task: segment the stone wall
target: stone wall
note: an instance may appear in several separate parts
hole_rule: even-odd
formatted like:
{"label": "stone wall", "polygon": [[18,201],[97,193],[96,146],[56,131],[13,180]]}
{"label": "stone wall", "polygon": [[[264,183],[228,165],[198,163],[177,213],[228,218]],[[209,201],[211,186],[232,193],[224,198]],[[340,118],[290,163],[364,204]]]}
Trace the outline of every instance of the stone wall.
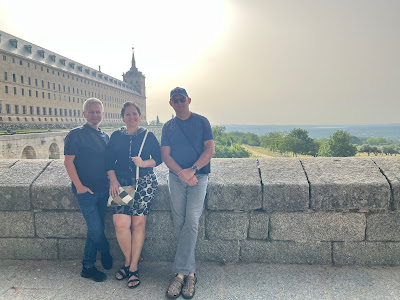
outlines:
{"label": "stone wall", "polygon": [[[213,159],[205,207],[201,220],[196,254],[198,259],[223,262],[234,261],[276,263],[352,265],[400,265],[400,158],[365,158],[261,159],[260,164],[261,179],[254,159]],[[81,259],[86,235],[84,220],[70,190],[70,183],[61,160],[0,160],[0,259]],[[162,165],[156,169],[160,185],[159,191],[151,213],[148,218],[146,239],[142,255],[144,259],[170,261],[174,259],[175,239],[169,208],[166,166]],[[118,259],[122,258],[114,233],[111,213],[106,217],[106,233],[111,242],[113,255]]]}

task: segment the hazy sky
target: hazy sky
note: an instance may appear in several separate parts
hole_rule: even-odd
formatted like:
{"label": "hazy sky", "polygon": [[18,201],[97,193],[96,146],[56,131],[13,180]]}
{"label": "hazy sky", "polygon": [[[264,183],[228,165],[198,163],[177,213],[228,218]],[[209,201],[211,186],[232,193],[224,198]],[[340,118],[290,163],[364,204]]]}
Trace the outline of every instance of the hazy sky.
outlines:
{"label": "hazy sky", "polygon": [[96,69],[101,65],[101,71],[122,80],[122,73],[130,69],[132,45],[135,49],[136,66],[146,75],[148,121],[158,116],[163,123],[174,113],[168,103],[170,90],[177,86],[185,87],[192,99],[191,110],[208,117],[212,125],[229,124],[332,124],[400,123],[400,0],[333,0],[329,1],[295,0],[204,0],[200,1],[180,0],[126,0],[102,1],[70,0],[66,1],[40,0],[0,0],[0,29],[28,41]]}

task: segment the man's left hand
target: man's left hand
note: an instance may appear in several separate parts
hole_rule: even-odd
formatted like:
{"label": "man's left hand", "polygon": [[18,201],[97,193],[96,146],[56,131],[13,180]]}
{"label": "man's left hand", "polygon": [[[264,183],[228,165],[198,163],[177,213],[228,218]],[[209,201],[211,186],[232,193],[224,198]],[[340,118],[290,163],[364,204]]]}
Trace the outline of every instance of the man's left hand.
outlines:
{"label": "man's left hand", "polygon": [[191,168],[189,168],[181,170],[178,176],[179,176],[180,180],[186,183],[194,176],[195,172],[196,171]]}

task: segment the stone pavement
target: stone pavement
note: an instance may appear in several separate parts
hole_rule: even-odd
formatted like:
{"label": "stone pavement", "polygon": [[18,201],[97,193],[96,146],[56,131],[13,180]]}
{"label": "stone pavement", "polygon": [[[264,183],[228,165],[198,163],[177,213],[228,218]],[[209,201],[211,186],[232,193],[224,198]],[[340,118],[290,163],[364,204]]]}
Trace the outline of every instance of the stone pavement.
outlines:
{"label": "stone pavement", "polygon": [[[253,263],[230,263],[223,265],[217,263],[203,262],[198,262],[197,274],[199,279],[194,299],[250,299],[254,300],[277,299],[400,299],[400,267],[373,267],[345,266],[341,267],[331,266],[305,265],[277,265]],[[142,282],[139,288],[131,290],[126,287],[127,281],[116,281],[113,277],[116,269],[106,271],[108,278],[105,282],[99,283],[80,277],[81,265],[79,261],[42,261],[0,260],[0,299],[62,299],[85,300],[94,299],[98,300],[107,299],[167,299],[164,294],[171,279],[171,262],[141,262],[140,271]]]}

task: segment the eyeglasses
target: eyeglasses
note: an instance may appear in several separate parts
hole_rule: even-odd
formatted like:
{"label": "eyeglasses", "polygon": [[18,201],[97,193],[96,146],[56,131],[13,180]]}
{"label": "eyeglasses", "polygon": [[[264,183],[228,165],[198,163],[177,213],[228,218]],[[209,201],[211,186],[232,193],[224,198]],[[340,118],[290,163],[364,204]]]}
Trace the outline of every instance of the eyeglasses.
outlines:
{"label": "eyeglasses", "polygon": [[171,101],[175,104],[177,104],[179,102],[184,103],[186,101],[186,97],[182,96],[184,97],[174,98],[172,98]]}

